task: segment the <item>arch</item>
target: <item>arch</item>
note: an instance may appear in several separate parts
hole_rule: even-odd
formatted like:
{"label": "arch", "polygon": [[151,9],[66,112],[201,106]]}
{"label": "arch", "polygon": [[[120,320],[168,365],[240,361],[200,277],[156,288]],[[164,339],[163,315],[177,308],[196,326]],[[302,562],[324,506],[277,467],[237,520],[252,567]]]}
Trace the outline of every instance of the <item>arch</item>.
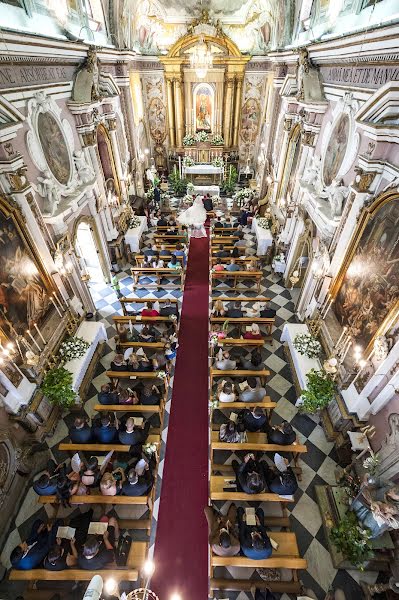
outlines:
{"label": "arch", "polygon": [[[220,37],[213,36],[205,33],[203,36],[205,43],[223,48],[229,56],[242,58],[242,55],[238,47],[231,39],[226,36]],[[199,35],[189,33],[179,39],[175,43],[170,49],[166,58],[178,58],[191,46],[198,42]]]}
{"label": "arch", "polygon": [[[313,259],[313,250],[312,241],[315,236],[315,226],[311,218],[306,214],[304,221],[304,231],[299,235],[292,261],[292,265],[289,276],[291,276],[294,271],[299,271],[299,281],[291,287],[302,288],[307,278],[308,271]],[[289,285],[289,277],[287,277],[286,285]],[[299,303],[302,292],[302,290],[298,300]]]}
{"label": "arch", "polygon": [[104,251],[100,236],[94,217],[83,215],[74,222],[72,233],[72,245],[78,260],[80,266],[83,258],[78,252],[76,243],[77,241],[79,227],[83,224],[88,225],[92,234],[93,239],[101,268],[105,281],[109,281],[110,277],[106,257],[105,259]]}
{"label": "arch", "polygon": [[111,179],[114,183],[114,189],[120,201],[121,199],[121,195],[120,184],[116,169],[112,147],[112,144],[107,130],[103,124],[99,124],[96,131],[97,141],[97,149],[99,160],[103,173],[105,182],[109,182]]}
{"label": "arch", "polygon": [[300,149],[299,141],[300,141],[301,128],[300,124],[297,124],[290,133],[284,160],[284,166],[282,176],[278,188],[276,199],[276,203],[287,194],[289,184],[292,180],[293,174],[295,172],[299,157],[298,145]]}
{"label": "arch", "polygon": [[370,351],[376,337],[385,333],[398,317],[399,312],[399,193],[395,190],[389,190],[379,195],[362,213],[355,232],[338,274],[332,285],[332,295],[334,299],[333,311],[337,320],[341,326],[347,326],[357,344],[362,345],[366,354]]}

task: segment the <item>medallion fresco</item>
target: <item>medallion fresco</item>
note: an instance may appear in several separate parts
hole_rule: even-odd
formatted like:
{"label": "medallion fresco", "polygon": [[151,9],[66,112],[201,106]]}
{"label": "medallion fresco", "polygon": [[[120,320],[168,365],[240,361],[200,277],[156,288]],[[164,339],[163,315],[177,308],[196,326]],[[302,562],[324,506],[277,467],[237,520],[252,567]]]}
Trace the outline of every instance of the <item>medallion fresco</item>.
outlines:
{"label": "medallion fresco", "polygon": [[332,130],[324,157],[323,168],[323,179],[325,186],[329,186],[339,173],[344,160],[348,145],[350,128],[350,120],[348,114],[341,114]]}
{"label": "medallion fresco", "polygon": [[153,139],[158,142],[162,142],[166,136],[166,109],[164,104],[159,97],[153,97],[150,101],[148,111],[148,118],[150,134]]}
{"label": "medallion fresco", "polygon": [[38,114],[37,123],[37,133],[46,162],[51,172],[58,181],[63,185],[67,185],[71,176],[71,165],[70,158],[66,142],[62,131],[53,115],[49,112],[42,112]]}
{"label": "medallion fresco", "polygon": [[356,342],[364,348],[369,344],[386,318],[399,300],[399,197],[384,204],[370,219],[364,229],[352,258],[347,268],[333,306],[335,314],[340,324],[351,328]]}

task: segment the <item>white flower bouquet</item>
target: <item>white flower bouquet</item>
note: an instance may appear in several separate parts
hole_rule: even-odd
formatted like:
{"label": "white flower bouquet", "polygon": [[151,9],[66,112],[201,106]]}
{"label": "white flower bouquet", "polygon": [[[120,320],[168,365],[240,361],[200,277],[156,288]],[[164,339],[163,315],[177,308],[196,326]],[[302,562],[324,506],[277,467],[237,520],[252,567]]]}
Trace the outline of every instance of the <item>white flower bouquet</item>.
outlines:
{"label": "white flower bouquet", "polygon": [[257,219],[259,227],[263,228],[264,229],[270,229],[272,223],[270,218],[261,217]]}
{"label": "white flower bouquet", "polygon": [[161,370],[158,373],[158,378],[161,379],[165,380],[167,376],[167,373],[165,371]]}
{"label": "white flower bouquet", "polygon": [[216,346],[218,343],[219,339],[217,334],[212,334],[210,337],[210,343],[212,346]]}
{"label": "white flower bouquet", "polygon": [[175,321],[177,320],[177,316],[174,314],[173,314],[169,316],[169,319],[174,322]]}
{"label": "white flower bouquet", "polygon": [[153,200],[154,198],[154,188],[152,187],[144,194],[147,199],[149,200]]}
{"label": "white flower bouquet", "polygon": [[195,137],[191,134],[186,134],[183,138],[183,146],[191,146],[195,145],[196,141]]}
{"label": "white flower bouquet", "polygon": [[284,253],[279,253],[281,254],[276,255],[274,259],[275,261],[280,262],[285,262],[285,257]]}
{"label": "white flower bouquet", "polygon": [[219,401],[216,399],[214,399],[209,401],[209,407],[210,411],[216,410],[217,409],[219,405]]}
{"label": "white flower bouquet", "polygon": [[205,142],[209,141],[209,137],[207,133],[204,131],[200,131],[195,134],[195,142]]}
{"label": "white flower bouquet", "polygon": [[370,475],[374,475],[377,473],[380,460],[379,456],[375,454],[373,454],[365,459],[363,462],[363,467],[367,470],[369,471]]}
{"label": "white flower bouquet", "polygon": [[79,358],[84,355],[86,351],[90,345],[87,341],[80,337],[69,337],[62,343],[59,350],[59,354],[61,357],[63,362],[67,362],[74,359]]}
{"label": "white flower bouquet", "polygon": [[296,349],[301,355],[305,355],[309,358],[317,358],[320,356],[322,349],[321,345],[318,340],[309,334],[297,334],[294,339],[293,344]]}
{"label": "white flower bouquet", "polygon": [[141,222],[140,218],[136,217],[132,217],[129,222],[129,229],[133,229],[140,226]]}
{"label": "white flower bouquet", "polygon": [[194,165],[195,163],[195,161],[189,156],[185,156],[183,159],[183,167],[190,167]]}
{"label": "white flower bouquet", "polygon": [[212,160],[212,166],[220,168],[223,168],[224,164],[223,158],[219,157],[216,157],[216,158]]}
{"label": "white flower bouquet", "polygon": [[187,185],[187,195],[189,195],[193,196],[195,188],[194,184],[191,182],[190,181]]}
{"label": "white flower bouquet", "polygon": [[253,199],[254,195],[253,191],[248,188],[243,188],[235,193],[233,196],[233,200],[240,206]]}
{"label": "white flower bouquet", "polygon": [[213,145],[222,146],[224,145],[224,140],[223,136],[219,134],[215,134],[213,137],[212,142]]}
{"label": "white flower bouquet", "polygon": [[157,453],[157,445],[154,443],[145,443],[142,448],[144,453],[148,456],[150,457]]}

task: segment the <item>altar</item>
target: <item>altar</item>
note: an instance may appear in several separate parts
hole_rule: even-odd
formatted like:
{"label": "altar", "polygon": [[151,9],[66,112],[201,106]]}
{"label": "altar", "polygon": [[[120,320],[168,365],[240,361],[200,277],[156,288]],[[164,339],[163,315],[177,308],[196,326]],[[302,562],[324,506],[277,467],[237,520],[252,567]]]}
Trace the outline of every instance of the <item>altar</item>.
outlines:
{"label": "altar", "polygon": [[131,252],[139,252],[140,244],[140,240],[143,233],[148,230],[147,223],[147,217],[143,216],[135,216],[135,218],[139,219],[141,224],[136,227],[128,229],[125,234],[125,243],[129,244]]}
{"label": "altar", "polygon": [[203,196],[207,194],[211,196],[219,196],[220,194],[220,190],[219,186],[213,185],[211,185],[207,186],[194,186],[193,196],[199,195]]}
{"label": "altar", "polygon": [[107,339],[107,335],[105,327],[102,323],[91,321],[83,321],[80,325],[74,337],[80,337],[90,344],[84,355],[78,358],[69,361],[64,364],[64,368],[71,372],[73,377],[72,383],[72,387],[75,392],[79,393],[81,399],[84,399],[87,390],[91,382],[98,357],[102,351],[103,344]]}
{"label": "altar", "polygon": [[252,220],[252,232],[255,233],[257,240],[257,255],[262,256],[266,254],[269,247],[272,245],[273,239],[272,233],[269,229],[265,229],[260,227],[256,218]]}
{"label": "altar", "polygon": [[197,164],[190,166],[182,166],[183,172],[183,176],[189,179],[193,183],[199,185],[205,185],[214,184],[221,180],[223,175],[223,167],[217,167],[210,164]]}
{"label": "altar", "polygon": [[284,325],[281,337],[281,341],[286,343],[286,349],[291,368],[298,397],[302,389],[307,389],[307,383],[306,374],[312,369],[321,370],[322,366],[318,359],[310,358],[298,352],[294,345],[294,340],[297,335],[310,334],[307,324],[300,324],[288,323]]}

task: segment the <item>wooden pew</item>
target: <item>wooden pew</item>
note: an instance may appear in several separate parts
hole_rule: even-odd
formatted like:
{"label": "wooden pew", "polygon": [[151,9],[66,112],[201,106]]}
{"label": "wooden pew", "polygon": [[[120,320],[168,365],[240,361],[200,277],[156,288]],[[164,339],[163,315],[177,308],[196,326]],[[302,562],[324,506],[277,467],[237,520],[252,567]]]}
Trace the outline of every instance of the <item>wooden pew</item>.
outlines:
{"label": "wooden pew", "polygon": [[[161,287],[165,289],[182,289],[184,284],[184,270],[182,269],[163,268],[159,269],[150,267],[131,267],[131,271],[134,281],[133,285],[137,287],[144,287],[149,288],[150,286],[158,288]],[[162,284],[161,281],[164,277],[171,278],[177,278],[180,280],[179,284]],[[154,283],[148,283],[141,285],[140,282],[140,277],[152,278],[156,280]]]}
{"label": "wooden pew", "polygon": [[[111,379],[157,379],[159,371],[147,372],[140,372],[118,371],[106,371],[106,375]],[[166,382],[162,378],[158,378],[163,382]]]}
{"label": "wooden pew", "polygon": [[[92,494],[88,495],[72,495],[69,500],[71,504],[92,504],[115,505],[148,505],[150,496],[124,496],[120,495],[114,496],[105,496],[101,494]],[[58,505],[59,501],[55,495],[48,496],[40,496],[38,500],[40,504],[47,504]]]}
{"label": "wooden pew", "polygon": [[257,346],[262,347],[264,344],[264,340],[249,339],[237,338],[226,338],[218,340],[218,345],[225,346]]}
{"label": "wooden pew", "polygon": [[261,326],[265,326],[266,330],[266,334],[263,336],[263,340],[267,341],[271,344],[273,343],[272,330],[275,320],[274,318],[252,317],[231,318],[221,317],[211,317],[210,320],[211,323],[215,323],[224,324],[226,321],[233,326],[238,326],[241,336],[243,327],[248,325],[252,325],[252,323],[256,323]]}
{"label": "wooden pew", "polygon": [[[254,581],[250,579],[244,579],[240,580],[236,579],[210,578],[210,589],[215,590],[219,589],[229,591],[250,591],[252,586],[254,585]],[[256,587],[261,590],[263,590],[267,587],[272,592],[283,594],[283,593],[296,595],[300,593],[301,587],[301,583],[298,581],[269,581],[271,582],[256,581]]]}
{"label": "wooden pew", "polygon": [[259,263],[260,261],[258,257],[251,257],[247,256],[243,257],[226,257],[218,258],[212,255],[211,260],[212,266],[220,262],[223,264],[227,264],[230,263],[231,259],[234,258],[235,263],[239,265],[244,265],[243,269],[245,269],[245,265],[250,264],[251,264],[256,261],[257,265],[255,266],[259,267]]}
{"label": "wooden pew", "polygon": [[238,409],[253,408],[258,407],[262,408],[266,411],[269,421],[271,418],[273,410],[277,405],[277,403],[270,401],[270,397],[266,396],[261,402],[242,402],[238,401],[234,402],[219,402],[218,405],[217,410],[223,411],[224,410],[232,410],[234,411]]}
{"label": "wooden pew", "polygon": [[281,505],[293,502],[294,498],[285,498],[274,493],[264,492],[257,494],[248,494],[237,490],[233,488],[227,491],[223,490],[228,487],[228,481],[235,481],[235,474],[228,476],[211,475],[210,480],[210,499],[213,501],[231,501],[235,502],[242,501],[265,502],[277,502]]}
{"label": "wooden pew", "polygon": [[215,368],[211,367],[210,370],[210,384],[211,390],[213,387],[213,381],[215,377],[242,377],[246,378],[251,377],[259,377],[262,383],[265,383],[266,378],[270,375],[270,372],[266,369],[260,371],[244,370],[237,369],[235,370],[219,370]]}
{"label": "wooden pew", "polygon": [[[139,267],[144,266],[145,258],[145,257],[146,256],[137,254],[138,255],[135,255],[136,266]],[[169,255],[160,257],[164,262],[166,261],[170,261],[172,254]],[[184,267],[183,257],[179,256],[176,257],[178,263]]]}
{"label": "wooden pew", "polygon": [[138,324],[145,323],[150,323],[154,324],[159,323],[173,323],[176,327],[177,319],[174,319],[169,316],[157,316],[153,317],[136,315],[124,315],[122,316],[118,315],[113,316],[113,321],[116,323],[129,323],[129,322]]}
{"label": "wooden pew", "polygon": [[259,296],[261,297],[256,297],[250,298],[241,296],[235,297],[223,296],[219,296],[217,297],[213,297],[212,300],[214,303],[216,300],[220,300],[224,302],[235,302],[254,303],[258,302],[263,303],[269,302],[272,298],[265,297]]}
{"label": "wooden pew", "polygon": [[139,348],[158,349],[162,349],[165,347],[165,343],[161,342],[119,342],[118,345],[122,348]]}
{"label": "wooden pew", "polygon": [[114,412],[129,412],[133,413],[137,412],[141,413],[160,414],[163,410],[163,405],[141,405],[143,404],[129,405],[125,404],[109,405],[96,404],[93,409],[97,411]]}
{"label": "wooden pew", "polygon": [[[224,235],[216,235],[213,231],[212,237],[211,239],[213,244],[216,244],[223,245],[226,240],[226,236]],[[240,236],[232,234],[234,235],[228,235],[227,239],[236,241],[240,238],[238,237]]]}
{"label": "wooden pew", "polygon": [[[60,451],[65,451],[76,452],[81,451],[90,452],[92,456],[99,452],[109,452],[113,450],[116,452],[129,452],[130,448],[130,445],[119,444],[115,442],[108,444],[91,443],[85,444],[79,444],[69,442],[65,443],[60,443],[58,447]],[[159,434],[155,434],[153,435],[149,435],[145,443],[150,443],[159,444],[160,440]],[[91,496],[86,496],[89,498]]]}
{"label": "wooden pew", "polygon": [[250,279],[255,281],[257,285],[257,291],[260,291],[261,282],[263,275],[263,271],[234,271],[232,272],[224,270],[224,271],[211,271],[212,284],[214,280],[226,279],[233,280],[233,286],[228,286],[234,290],[238,290],[238,284],[240,280],[246,280]]}

